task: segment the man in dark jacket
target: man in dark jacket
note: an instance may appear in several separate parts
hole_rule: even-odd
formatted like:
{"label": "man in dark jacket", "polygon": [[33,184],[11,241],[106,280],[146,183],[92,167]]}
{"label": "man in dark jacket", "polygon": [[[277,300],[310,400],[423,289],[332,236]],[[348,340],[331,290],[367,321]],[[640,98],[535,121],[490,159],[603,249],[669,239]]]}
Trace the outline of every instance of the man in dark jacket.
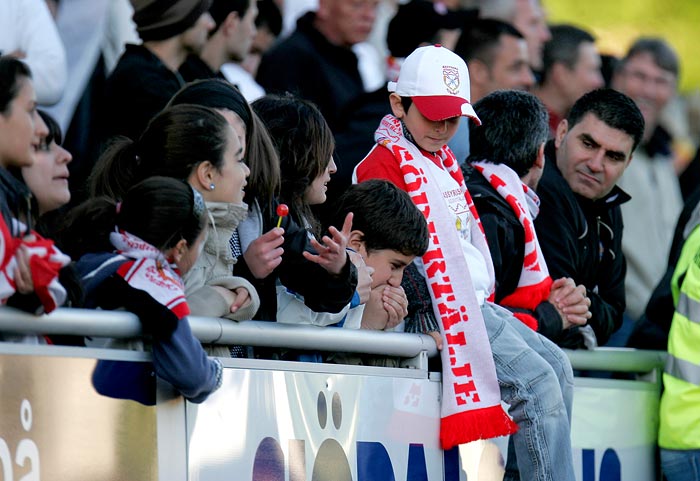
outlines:
{"label": "man in dark jacket", "polygon": [[548,133],[547,111],[541,102],[531,94],[513,90],[502,90],[491,93],[473,105],[483,123],[479,126],[472,125],[470,129],[471,153],[463,169],[464,177],[477,209],[485,232],[494,266],[496,281],[495,302],[514,312],[515,316],[555,342],[572,326],[585,324],[590,317],[585,286],[576,286],[571,278],[553,280],[548,274],[532,221],[537,215],[539,201],[535,192],[544,167],[544,148]]}
{"label": "man in dark jacket", "polygon": [[131,0],[134,10],[134,21],[143,45],[127,45],[115,68],[106,81],[105,93],[106,107],[104,114],[105,138],[117,135],[124,135],[136,141],[151,118],[162,109],[184,83],[177,70],[190,52],[199,52],[206,42],[208,33],[214,28],[214,23],[208,12],[212,0]]}
{"label": "man in dark jacket", "polygon": [[283,93],[288,91],[313,102],[317,105],[335,134],[344,121],[340,114],[348,104],[362,95],[365,91],[358,67],[358,58],[350,47],[367,39],[374,23],[378,0],[363,0],[351,2],[344,0],[320,0],[317,11],[307,13],[298,20],[296,30],[286,39],[271,49],[262,57],[256,80],[269,93]]}
{"label": "man in dark jacket", "polygon": [[540,214],[534,223],[552,277],[571,276],[576,283],[585,285],[591,302],[591,318],[586,326],[569,329],[560,345],[573,348],[592,348],[606,343],[612,333],[620,327],[625,306],[624,284],[626,265],[621,246],[623,224],[619,206],[630,198],[616,183],[632,160],[632,155],[644,133],[644,118],[632,100],[624,94],[608,89],[599,89],[584,95],[574,104],[567,118],[558,125],[554,140],[549,142],[545,149],[546,165],[538,190],[541,203]]}

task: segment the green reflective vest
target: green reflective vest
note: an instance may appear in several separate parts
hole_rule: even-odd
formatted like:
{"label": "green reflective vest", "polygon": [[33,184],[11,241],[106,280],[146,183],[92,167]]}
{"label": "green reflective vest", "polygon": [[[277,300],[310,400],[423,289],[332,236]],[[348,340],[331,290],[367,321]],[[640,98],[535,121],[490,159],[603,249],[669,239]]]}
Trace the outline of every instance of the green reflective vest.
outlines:
{"label": "green reflective vest", "polygon": [[664,391],[661,401],[660,412],[659,446],[669,449],[700,449],[700,228],[695,228],[684,244],[681,255],[672,278],[672,292],[676,308],[669,335],[667,364],[663,375]]}

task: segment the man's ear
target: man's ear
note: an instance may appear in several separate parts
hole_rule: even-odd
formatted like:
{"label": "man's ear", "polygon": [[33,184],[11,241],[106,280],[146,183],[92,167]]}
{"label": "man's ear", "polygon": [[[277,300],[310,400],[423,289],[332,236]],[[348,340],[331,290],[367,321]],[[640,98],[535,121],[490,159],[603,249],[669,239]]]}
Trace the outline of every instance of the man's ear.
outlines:
{"label": "man's ear", "polygon": [[562,119],[558,125],[556,131],[554,139],[555,141],[555,147],[558,149],[561,145],[565,136],[568,132],[568,123],[567,119]]}
{"label": "man's ear", "polygon": [[563,63],[558,62],[553,64],[548,75],[552,80],[555,85],[561,85],[566,82],[570,81],[570,75],[567,75],[567,73],[571,73],[571,70]]}
{"label": "man's ear", "polygon": [[359,230],[353,230],[350,234],[348,240],[348,246],[359,253],[364,256],[365,249],[364,236],[363,232]]}
{"label": "man's ear", "polygon": [[391,109],[394,116],[399,119],[401,119],[408,113],[404,109],[401,100],[401,96],[393,92],[392,92],[389,97]]}
{"label": "man's ear", "polygon": [[231,35],[238,27],[241,20],[237,12],[233,11],[227,15],[219,29],[223,29],[227,35]]}
{"label": "man's ear", "polygon": [[486,85],[490,77],[490,72],[489,67],[485,63],[480,60],[476,59],[472,59],[469,63],[468,67],[469,69],[470,84],[472,85],[482,86]]}
{"label": "man's ear", "polygon": [[545,164],[545,153],[544,155],[545,147],[546,143],[544,141],[540,146],[538,150],[537,156],[534,163],[534,166],[540,169],[543,169]]}

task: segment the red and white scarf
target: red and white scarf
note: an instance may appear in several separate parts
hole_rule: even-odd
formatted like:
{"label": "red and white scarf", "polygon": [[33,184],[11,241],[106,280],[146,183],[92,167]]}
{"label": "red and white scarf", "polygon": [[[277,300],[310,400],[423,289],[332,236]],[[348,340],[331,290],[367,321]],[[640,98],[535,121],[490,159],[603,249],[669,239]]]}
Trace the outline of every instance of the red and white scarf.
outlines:
{"label": "red and white scarf", "polygon": [[117,253],[131,260],[121,265],[116,272],[133,288],[144,291],[161,304],[169,309],[180,319],[188,315],[190,311],[185,296],[184,284],[176,267],[169,264],[161,251],[139,238],[124,231],[110,233],[110,241],[115,248]]}
{"label": "red and white scarf", "polygon": [[[438,183],[433,177],[427,163],[432,161],[424,157],[418,148],[404,137],[401,122],[390,114],[383,118],[375,134],[375,141],[391,151],[399,165],[412,200],[426,218],[430,237],[428,250],[422,258],[436,318],[439,319],[444,346],[441,352],[443,371],[443,386],[440,439],[443,450],[471,441],[511,434],[518,428],[501,406],[500,392],[488,336],[455,224]],[[444,168],[460,186],[475,222],[471,222],[472,243],[482,253],[490,269],[490,279],[494,278],[488,248],[476,210],[464,182],[459,166],[450,149],[444,146],[438,153]]]}
{"label": "red and white scarf", "polygon": [[13,225],[8,227],[0,215],[0,301],[3,305],[16,292],[15,271],[17,267],[16,251],[21,248],[26,250],[35,293],[42,304],[37,314],[50,313],[65,302],[67,295],[65,288],[59,282],[59,272],[62,268],[70,263],[70,258],[57,249],[52,240],[44,238],[32,231],[29,237],[23,238],[11,236],[10,227],[16,232],[25,232],[27,227],[15,219],[12,219]]}
{"label": "red and white scarf", "polygon": [[[500,304],[507,307],[520,308],[534,311],[537,306],[548,299],[552,283],[537,237],[533,222],[539,211],[539,199],[534,191],[522,182],[514,170],[503,164],[496,164],[480,161],[472,164],[487,180],[509,205],[524,228],[525,246],[522,270],[516,290],[501,300]],[[524,313],[515,313],[516,317],[534,330],[538,327],[537,320],[531,315]]]}

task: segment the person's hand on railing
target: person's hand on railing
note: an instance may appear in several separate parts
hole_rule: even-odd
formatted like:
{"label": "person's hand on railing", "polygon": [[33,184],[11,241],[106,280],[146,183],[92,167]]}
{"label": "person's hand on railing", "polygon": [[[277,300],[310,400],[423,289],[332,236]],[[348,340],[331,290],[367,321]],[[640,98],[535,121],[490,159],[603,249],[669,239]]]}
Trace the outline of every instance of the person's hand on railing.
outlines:
{"label": "person's hand on railing", "polygon": [[253,301],[249,291],[244,287],[239,287],[231,290],[221,286],[212,286],[224,299],[227,304],[229,305],[230,313],[234,313],[243,307],[245,307]]}

